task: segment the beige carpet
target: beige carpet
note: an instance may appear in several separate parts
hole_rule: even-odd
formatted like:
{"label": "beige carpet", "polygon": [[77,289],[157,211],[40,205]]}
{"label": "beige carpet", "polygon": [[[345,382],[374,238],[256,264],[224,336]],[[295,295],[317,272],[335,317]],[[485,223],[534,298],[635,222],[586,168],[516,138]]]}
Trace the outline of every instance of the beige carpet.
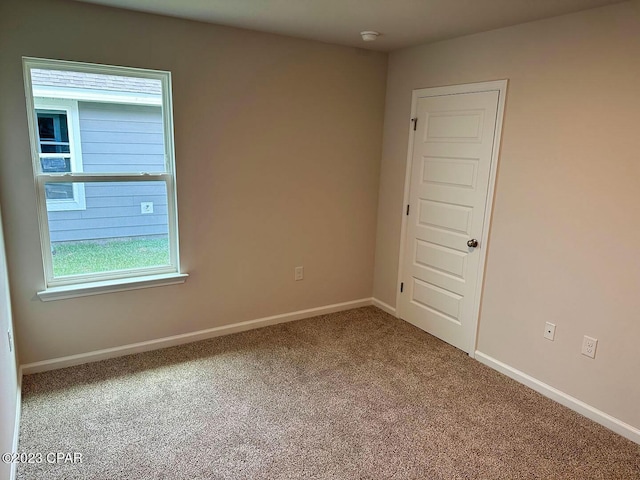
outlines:
{"label": "beige carpet", "polygon": [[305,479],[640,479],[640,447],[473,360],[460,351],[371,306],[173,348],[25,377],[20,452],[78,452],[83,454],[81,464],[24,464],[18,470],[19,480],[84,479]]}

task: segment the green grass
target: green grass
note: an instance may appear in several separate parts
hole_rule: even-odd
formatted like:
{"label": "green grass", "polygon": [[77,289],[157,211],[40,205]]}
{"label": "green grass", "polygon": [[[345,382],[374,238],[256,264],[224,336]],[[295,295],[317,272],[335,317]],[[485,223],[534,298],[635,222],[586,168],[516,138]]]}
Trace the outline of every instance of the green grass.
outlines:
{"label": "green grass", "polygon": [[153,239],[135,238],[137,239],[119,240],[64,242],[54,244],[53,264],[54,276],[58,277],[62,276],[112,271],[137,268],[164,266],[169,264],[170,260],[169,254],[168,239]]}

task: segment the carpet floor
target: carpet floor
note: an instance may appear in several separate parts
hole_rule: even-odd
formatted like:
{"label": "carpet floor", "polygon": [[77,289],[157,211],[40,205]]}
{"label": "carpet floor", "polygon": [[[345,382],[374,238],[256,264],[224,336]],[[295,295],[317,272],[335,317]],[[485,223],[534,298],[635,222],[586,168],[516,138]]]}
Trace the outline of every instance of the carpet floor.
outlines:
{"label": "carpet floor", "polygon": [[[225,479],[640,479],[640,446],[559,405],[474,360],[453,347],[371,306],[357,309],[269,327],[177,347],[27,376],[23,379],[23,402],[19,452],[41,453],[43,462],[18,465],[19,480]],[[67,457],[51,463],[49,452],[82,453],[80,464]]]}

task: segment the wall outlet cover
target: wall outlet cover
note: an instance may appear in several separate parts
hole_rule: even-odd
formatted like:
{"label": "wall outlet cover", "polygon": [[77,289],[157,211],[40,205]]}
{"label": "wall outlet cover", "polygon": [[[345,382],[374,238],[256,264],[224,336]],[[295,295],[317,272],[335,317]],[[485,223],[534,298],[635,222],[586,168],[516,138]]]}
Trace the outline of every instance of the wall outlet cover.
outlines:
{"label": "wall outlet cover", "polygon": [[582,348],[581,352],[582,354],[591,358],[595,358],[598,340],[594,338],[585,335],[583,339]]}

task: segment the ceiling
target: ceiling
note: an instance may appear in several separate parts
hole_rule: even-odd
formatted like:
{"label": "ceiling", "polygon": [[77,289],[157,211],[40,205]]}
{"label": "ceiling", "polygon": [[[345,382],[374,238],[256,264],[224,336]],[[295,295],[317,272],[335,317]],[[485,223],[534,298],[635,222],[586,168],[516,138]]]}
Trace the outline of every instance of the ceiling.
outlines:
{"label": "ceiling", "polygon": [[[274,33],[343,45],[387,51],[405,47],[489,30],[620,2],[622,0],[78,0],[87,2],[266,32]],[[365,30],[379,31],[381,35],[376,42],[363,42],[358,33]]]}

